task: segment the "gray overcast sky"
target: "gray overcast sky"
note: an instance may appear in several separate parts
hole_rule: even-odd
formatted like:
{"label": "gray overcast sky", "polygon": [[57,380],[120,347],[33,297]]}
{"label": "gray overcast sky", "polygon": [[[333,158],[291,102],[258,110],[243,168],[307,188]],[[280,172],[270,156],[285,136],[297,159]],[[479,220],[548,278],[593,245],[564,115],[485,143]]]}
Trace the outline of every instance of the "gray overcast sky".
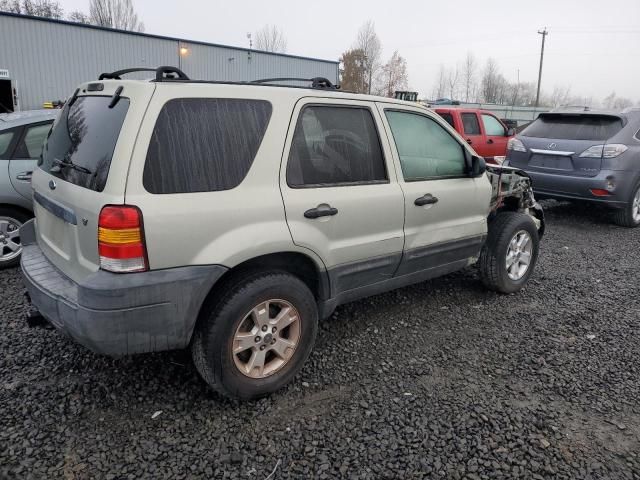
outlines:
{"label": "gray overcast sky", "polygon": [[[220,1],[188,0],[176,1],[133,0],[134,7],[149,33],[241,46],[247,45],[246,32],[256,32],[266,23],[282,27],[288,42],[288,53],[336,60],[354,42],[357,31],[363,22],[372,18],[383,45],[385,59],[396,49],[408,60],[410,86],[425,95],[431,93],[439,65],[454,66],[471,50],[482,63],[488,57],[496,58],[503,76],[514,82],[519,68],[521,82],[536,82],[540,47],[540,36],[535,32],[546,25],[548,29],[542,85],[549,92],[556,86],[571,87],[571,94],[601,99],[612,92],[639,102],[640,51],[640,0],[541,0],[510,2],[492,0],[396,1],[370,0],[366,1],[318,2],[291,0],[254,1],[250,0]],[[89,0],[60,0],[66,14],[77,9],[87,11]]]}

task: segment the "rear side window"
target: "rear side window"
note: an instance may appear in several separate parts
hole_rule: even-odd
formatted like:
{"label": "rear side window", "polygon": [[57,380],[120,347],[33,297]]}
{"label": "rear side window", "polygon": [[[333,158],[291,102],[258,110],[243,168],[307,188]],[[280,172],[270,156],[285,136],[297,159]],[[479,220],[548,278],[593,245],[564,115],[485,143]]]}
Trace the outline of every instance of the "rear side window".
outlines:
{"label": "rear side window", "polygon": [[600,141],[605,140],[613,136],[623,128],[622,119],[616,117],[592,115],[542,115],[522,131],[521,135],[529,137],[574,140],[591,140]]}
{"label": "rear side window", "polygon": [[25,132],[22,139],[18,145],[14,153],[13,158],[20,159],[38,159],[41,155],[46,137],[51,127],[51,122],[48,123],[30,126],[25,128]]}
{"label": "rear side window", "polygon": [[298,120],[292,143],[287,169],[287,184],[292,187],[317,186],[382,182],[387,181],[387,175],[384,163],[384,158],[374,120],[369,109],[363,108],[332,106],[309,106],[304,108]]}
{"label": "rear side window", "polygon": [[448,113],[438,113],[438,115],[444,119],[451,127],[455,128],[454,124],[454,120],[452,114]]}
{"label": "rear side window", "polygon": [[470,135],[480,135],[481,133],[480,127],[476,113],[462,113],[461,115],[463,126],[464,133]]}
{"label": "rear side window", "polygon": [[162,194],[217,191],[232,189],[240,184],[250,169],[263,138],[272,112],[271,103],[262,100],[196,98],[173,99],[164,105],[158,117],[150,142],[143,174],[143,185],[149,193]]}
{"label": "rear side window", "polygon": [[96,191],[102,191],[105,185],[116,143],[129,107],[129,99],[123,97],[110,109],[111,97],[84,96],[78,97],[72,105],[67,104],[56,121],[45,145],[40,168],[66,181]]}

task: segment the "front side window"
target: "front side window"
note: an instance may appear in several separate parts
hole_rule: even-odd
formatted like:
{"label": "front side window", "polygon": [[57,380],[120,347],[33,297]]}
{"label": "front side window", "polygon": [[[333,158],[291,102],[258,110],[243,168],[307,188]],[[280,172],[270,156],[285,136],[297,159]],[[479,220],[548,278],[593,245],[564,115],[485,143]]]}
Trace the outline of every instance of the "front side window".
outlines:
{"label": "front side window", "polygon": [[14,158],[27,159],[35,159],[39,158],[42,152],[47,135],[51,127],[51,123],[47,123],[45,124],[35,125],[26,128],[26,131],[13,156]]}
{"label": "front side window", "polygon": [[250,169],[265,134],[272,110],[271,104],[264,100],[212,98],[182,98],[168,101],[162,108],[153,131],[143,171],[143,184],[148,193],[165,194],[221,191],[234,188],[242,182]]}
{"label": "front side window", "polygon": [[0,133],[0,159],[7,158],[9,147],[14,135],[14,131],[6,131]]}
{"label": "front side window", "polygon": [[503,125],[494,117],[486,114],[482,114],[482,117],[485,129],[486,136],[505,136],[505,130]]}
{"label": "front side window", "polygon": [[112,100],[110,96],[80,96],[71,105],[68,101],[55,123],[44,147],[40,168],[57,177],[73,184],[96,191],[102,191],[105,186],[114,150],[129,107],[129,99],[122,97],[113,107],[109,107]]}
{"label": "front side window", "polygon": [[481,133],[480,127],[476,113],[462,113],[461,115],[463,126],[464,133],[468,135],[480,135]]}
{"label": "front side window", "polygon": [[287,183],[292,187],[340,185],[363,183],[384,182],[388,179],[384,163],[384,157],[372,114],[368,108],[315,105],[305,107],[298,120],[292,141],[287,170]]}
{"label": "front side window", "polygon": [[386,111],[386,115],[389,122],[400,160],[403,174],[405,181],[417,181],[437,178],[456,177],[464,176],[466,168],[465,157],[463,147],[440,125],[434,120],[423,115],[405,112],[393,111]]}

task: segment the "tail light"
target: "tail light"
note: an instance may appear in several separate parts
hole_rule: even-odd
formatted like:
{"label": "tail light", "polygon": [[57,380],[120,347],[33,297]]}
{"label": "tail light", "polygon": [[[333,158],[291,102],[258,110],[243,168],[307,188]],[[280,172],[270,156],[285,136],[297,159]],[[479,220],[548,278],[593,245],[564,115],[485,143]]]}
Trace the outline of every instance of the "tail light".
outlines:
{"label": "tail light", "polygon": [[507,150],[509,150],[521,152],[526,152],[527,150],[522,141],[517,138],[513,137],[508,140],[507,145]]}
{"label": "tail light", "polygon": [[98,230],[98,247],[100,258],[100,269],[118,273],[139,272],[148,270],[148,265],[141,212],[137,207],[124,205],[118,206],[104,206],[99,215]]}
{"label": "tail light", "polygon": [[605,145],[595,145],[582,152],[579,156],[583,158],[614,158],[623,153],[629,148],[623,144],[607,144]]}

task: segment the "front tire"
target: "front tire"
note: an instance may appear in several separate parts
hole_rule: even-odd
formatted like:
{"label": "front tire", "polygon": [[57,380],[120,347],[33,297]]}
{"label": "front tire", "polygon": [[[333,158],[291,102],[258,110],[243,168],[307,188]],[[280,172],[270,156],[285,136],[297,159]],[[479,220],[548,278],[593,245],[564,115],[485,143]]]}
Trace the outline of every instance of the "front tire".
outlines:
{"label": "front tire", "polygon": [[481,278],[484,285],[491,290],[503,293],[515,293],[524,287],[533,272],[537,261],[539,248],[539,238],[537,228],[531,217],[523,213],[515,212],[500,212],[488,226],[488,238],[481,252],[479,263]]}
{"label": "front tire", "polygon": [[18,209],[7,207],[0,207],[0,269],[12,267],[19,264],[22,247],[19,231],[20,227],[31,217]]}
{"label": "front tire", "polygon": [[252,275],[229,284],[214,302],[204,308],[192,342],[192,357],[197,370],[208,385],[217,392],[227,397],[248,400],[268,395],[289,383],[300,370],[311,352],[317,332],[318,313],[314,296],[306,285],[298,278],[285,272],[266,272]]}
{"label": "front tire", "polygon": [[624,208],[617,210],[613,213],[613,220],[617,225],[629,228],[634,228],[640,226],[640,181],[636,186],[631,195],[630,201],[628,203]]}

